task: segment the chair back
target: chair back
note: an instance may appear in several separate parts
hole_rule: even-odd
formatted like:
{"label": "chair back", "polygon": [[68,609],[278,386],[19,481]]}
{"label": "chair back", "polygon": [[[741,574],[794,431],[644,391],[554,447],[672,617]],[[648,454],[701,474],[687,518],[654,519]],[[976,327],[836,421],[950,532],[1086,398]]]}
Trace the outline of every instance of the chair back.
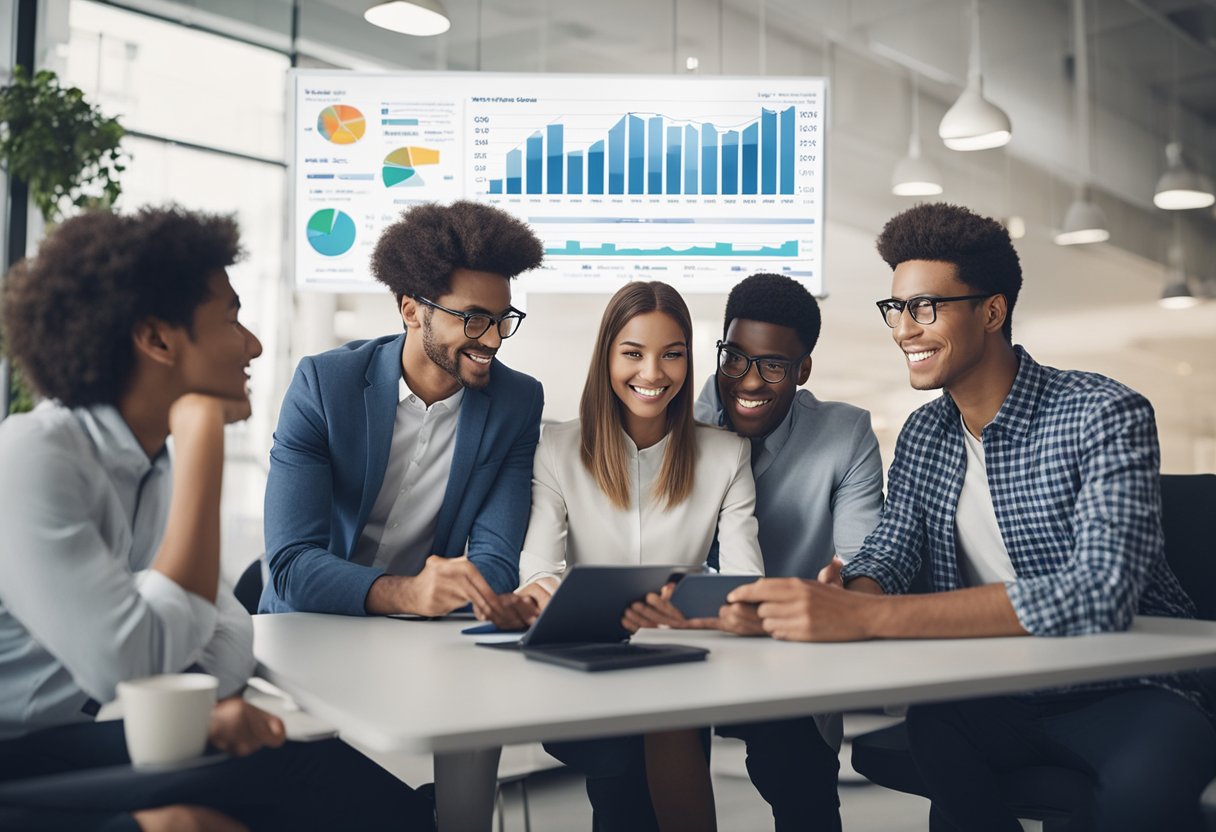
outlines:
{"label": "chair back", "polygon": [[1166,559],[1184,589],[1196,605],[1198,618],[1216,621],[1216,474],[1161,475],[1162,519]]}

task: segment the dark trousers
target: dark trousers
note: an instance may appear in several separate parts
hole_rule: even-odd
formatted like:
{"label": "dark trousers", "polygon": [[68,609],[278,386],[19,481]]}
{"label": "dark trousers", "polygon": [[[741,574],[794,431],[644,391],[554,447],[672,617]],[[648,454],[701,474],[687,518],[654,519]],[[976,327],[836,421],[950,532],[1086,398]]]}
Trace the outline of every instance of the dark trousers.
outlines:
{"label": "dark trousers", "polygon": [[801,718],[721,726],[715,729],[720,736],[742,739],[746,744],[746,763],[749,776],[758,791],[771,807],[777,832],[791,832],[795,830],[814,830],[818,832],[841,832],[838,789],[839,753],[825,742],[812,717]]}
{"label": "dark trousers", "polygon": [[334,739],[312,743],[287,743],[279,749],[266,749],[245,757],[220,759],[170,771],[132,770],[129,765],[121,721],[62,726],[0,743],[0,830],[137,830],[130,812],[180,803],[210,807],[259,830],[403,829],[433,830],[433,804],[346,744]]}
{"label": "dark trousers", "polygon": [[914,707],[908,712],[907,725],[912,755],[933,799],[930,822],[933,832],[965,832],[972,830],[1020,832],[1021,828],[1003,794],[1000,781],[1007,773],[1033,766],[1054,766],[1080,774],[1082,798],[1071,808],[1070,818],[1052,829],[1109,831],[1168,830],[1179,832],[1202,829],[1198,797],[1216,774],[1216,730],[1203,711],[1181,696],[1159,688],[1144,686],[1117,691],[1081,692],[1030,697],[1003,697]]}
{"label": "dark trousers", "polygon": [[[743,739],[747,745],[747,768],[753,784],[771,806],[777,831],[814,829],[835,832],[841,829],[837,783],[839,764],[837,753],[823,740],[812,718],[806,718],[720,726],[715,731],[722,736]],[[587,794],[594,811],[594,832],[658,832],[647,781],[643,737],[630,736],[545,744],[546,751],[586,777]],[[702,735],[708,760],[710,738],[706,730]]]}

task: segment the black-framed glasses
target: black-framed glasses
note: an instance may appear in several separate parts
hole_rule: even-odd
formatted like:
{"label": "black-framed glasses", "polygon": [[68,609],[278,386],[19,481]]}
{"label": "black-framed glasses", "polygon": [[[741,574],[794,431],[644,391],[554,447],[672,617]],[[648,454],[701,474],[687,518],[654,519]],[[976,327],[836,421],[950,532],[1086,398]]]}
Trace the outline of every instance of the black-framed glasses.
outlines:
{"label": "black-framed glasses", "polygon": [[893,329],[897,327],[905,306],[915,323],[925,325],[932,324],[936,321],[938,304],[957,301],[983,299],[991,297],[993,293],[946,297],[924,296],[915,296],[906,300],[891,298],[875,302],[886,324]]}
{"label": "black-framed glasses", "polygon": [[471,339],[479,339],[487,332],[491,325],[496,325],[499,336],[504,340],[517,332],[521,322],[527,314],[510,306],[502,315],[494,316],[479,312],[467,312],[450,309],[420,296],[413,296],[414,301],[463,319],[465,336]]}
{"label": "black-framed glasses", "polygon": [[779,383],[785,379],[791,367],[799,365],[809,352],[794,360],[750,356],[728,345],[722,341],[718,341],[716,345],[718,353],[718,369],[724,375],[730,378],[743,378],[755,364],[763,381],[772,384]]}

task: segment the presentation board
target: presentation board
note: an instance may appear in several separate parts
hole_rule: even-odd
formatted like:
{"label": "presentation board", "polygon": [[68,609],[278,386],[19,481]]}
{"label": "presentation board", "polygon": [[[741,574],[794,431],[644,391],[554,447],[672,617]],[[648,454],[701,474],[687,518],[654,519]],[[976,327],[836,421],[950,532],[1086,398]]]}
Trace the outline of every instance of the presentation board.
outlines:
{"label": "presentation board", "polygon": [[370,273],[369,257],[382,230],[414,204],[469,199],[495,205],[530,224],[545,245],[545,265],[522,280],[524,291],[613,291],[629,279],[660,279],[686,292],[724,292],[745,276],[761,270],[789,275],[822,295],[826,79],[815,77],[616,76],[437,72],[376,74],[321,70],[293,71],[293,250],[297,287],[331,291],[380,290]]}

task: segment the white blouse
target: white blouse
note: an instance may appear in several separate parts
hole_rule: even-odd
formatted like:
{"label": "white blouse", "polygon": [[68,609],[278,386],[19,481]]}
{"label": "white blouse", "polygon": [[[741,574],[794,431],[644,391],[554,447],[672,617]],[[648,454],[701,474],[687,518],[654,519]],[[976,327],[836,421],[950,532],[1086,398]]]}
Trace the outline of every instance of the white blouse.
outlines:
{"label": "white blouse", "polygon": [[722,573],[763,575],[763,563],[754,515],[755,489],[750,463],[750,443],[732,432],[704,425],[696,425],[697,454],[693,489],[686,500],[669,509],[651,493],[660,471],[669,437],[640,452],[626,435],[625,442],[632,477],[629,508],[615,508],[582,463],[580,452],[580,420],[545,427],[535,455],[531,517],[520,560],[520,586],[545,578],[560,579],[568,565],[581,564],[694,566],[704,564],[716,531],[720,542],[720,565]]}

